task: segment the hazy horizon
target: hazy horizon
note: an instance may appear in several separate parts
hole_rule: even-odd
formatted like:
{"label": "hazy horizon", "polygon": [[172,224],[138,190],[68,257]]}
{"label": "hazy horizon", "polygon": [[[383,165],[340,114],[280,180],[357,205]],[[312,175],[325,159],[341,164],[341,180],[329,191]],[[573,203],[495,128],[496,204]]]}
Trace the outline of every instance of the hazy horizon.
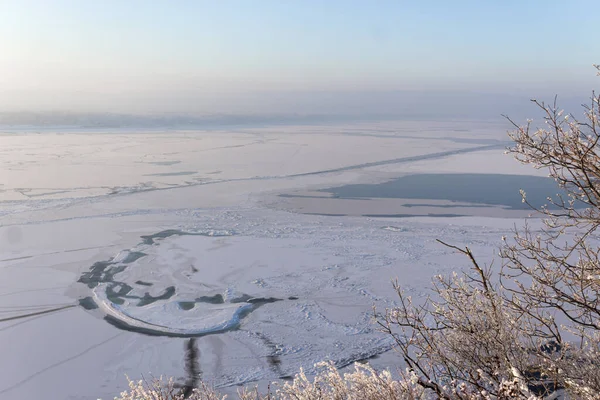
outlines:
{"label": "hazy horizon", "polygon": [[[0,35],[10,39],[0,42],[0,91],[0,112],[42,112],[203,115],[208,114],[254,115],[295,114],[341,115],[354,118],[382,115],[423,115],[486,117],[518,111],[531,96],[549,99],[556,93],[570,105],[581,103],[598,82],[593,70],[594,19],[600,10],[600,3],[584,0],[569,3],[533,1],[496,4],[471,1],[418,4],[387,1],[375,2],[343,1],[282,3],[274,1],[191,2],[151,3],[136,1],[81,2],[64,0],[49,2],[31,0],[0,2]],[[561,25],[560,35],[545,36]]]}

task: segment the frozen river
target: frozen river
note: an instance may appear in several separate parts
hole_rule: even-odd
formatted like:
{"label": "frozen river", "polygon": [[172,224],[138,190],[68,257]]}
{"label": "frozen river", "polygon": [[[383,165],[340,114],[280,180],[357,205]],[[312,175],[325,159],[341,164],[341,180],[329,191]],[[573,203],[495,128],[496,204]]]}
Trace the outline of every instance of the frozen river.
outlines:
{"label": "frozen river", "polygon": [[378,332],[374,324],[372,306],[382,309],[395,302],[390,280],[397,278],[415,298],[425,294],[432,275],[464,268],[466,261],[434,240],[470,246],[483,262],[494,259],[501,236],[529,212],[517,206],[520,184],[545,193],[548,184],[536,171],[520,165],[502,153],[506,144],[505,123],[459,122],[393,122],[327,126],[286,126],[222,130],[149,132],[61,130],[57,131],[0,130],[0,156],[0,399],[33,399],[51,393],[62,399],[110,399],[127,385],[126,377],[170,375],[183,385],[192,381],[191,373],[227,391],[238,385],[285,379],[303,367],[310,372],[317,361],[330,358],[340,366],[368,359],[378,368],[400,366],[399,360],[390,355],[391,340]]}

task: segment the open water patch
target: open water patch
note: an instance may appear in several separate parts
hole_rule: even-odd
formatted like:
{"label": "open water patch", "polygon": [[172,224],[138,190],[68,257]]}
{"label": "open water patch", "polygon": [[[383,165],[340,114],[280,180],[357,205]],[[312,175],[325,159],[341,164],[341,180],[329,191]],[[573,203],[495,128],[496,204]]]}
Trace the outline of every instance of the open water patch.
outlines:
{"label": "open water patch", "polygon": [[182,176],[193,175],[197,173],[197,171],[182,171],[180,172],[169,172],[159,173],[145,174],[144,176],[164,177],[171,176]]}
{"label": "open water patch", "polygon": [[[551,208],[547,198],[556,196],[557,193],[564,193],[552,178],[520,175],[461,173],[462,174],[419,174],[403,176],[384,183],[372,184],[353,184],[319,190],[340,199],[367,199],[379,198],[433,200],[442,200],[459,203],[469,203],[484,204],[490,206],[499,206],[514,210],[526,210],[531,208],[523,203],[520,193],[521,189],[525,190],[528,202],[536,208],[546,204]],[[433,204],[426,204],[431,208],[452,208],[457,206],[452,204],[439,205]],[[412,207],[423,206],[423,204],[408,204],[403,207]]]}

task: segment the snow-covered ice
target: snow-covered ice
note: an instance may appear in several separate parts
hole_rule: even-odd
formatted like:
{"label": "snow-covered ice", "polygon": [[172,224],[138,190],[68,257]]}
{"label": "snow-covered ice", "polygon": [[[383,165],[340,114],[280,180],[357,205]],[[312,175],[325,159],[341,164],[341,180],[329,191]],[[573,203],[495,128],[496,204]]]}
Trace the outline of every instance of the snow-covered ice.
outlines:
{"label": "snow-covered ice", "polygon": [[[501,217],[438,217],[388,218],[359,216],[382,199],[329,199],[309,213],[281,194],[321,193],[323,189],[358,183],[371,184],[417,173],[508,173],[514,175],[540,175],[503,155],[506,126],[487,122],[452,122],[393,122],[332,126],[287,126],[204,131],[140,132],[7,132],[0,135],[0,367],[0,399],[41,398],[48,392],[65,399],[108,399],[127,386],[125,375],[134,378],[149,374],[174,376],[180,383],[186,382],[185,353],[193,337],[202,378],[228,391],[237,384],[263,382],[288,377],[303,367],[310,372],[315,362],[328,358],[340,366],[368,358],[378,367],[399,367],[400,361],[387,355],[393,342],[373,325],[373,306],[380,310],[395,304],[391,280],[396,278],[416,299],[425,295],[431,276],[465,267],[465,260],[435,240],[470,246],[483,262],[494,259],[501,238],[518,220],[501,213],[482,214]],[[386,199],[385,213],[392,214],[401,199]],[[356,213],[338,212],[353,202]]]}

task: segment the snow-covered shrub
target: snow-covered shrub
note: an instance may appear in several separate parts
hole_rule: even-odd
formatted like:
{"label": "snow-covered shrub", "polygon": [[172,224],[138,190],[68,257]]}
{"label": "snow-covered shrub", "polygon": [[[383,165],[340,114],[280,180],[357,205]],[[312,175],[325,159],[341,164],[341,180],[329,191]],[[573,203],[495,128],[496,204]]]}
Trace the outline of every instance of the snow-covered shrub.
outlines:
{"label": "snow-covered shrub", "polygon": [[122,392],[119,396],[114,398],[114,400],[182,400],[186,399],[195,400],[225,400],[226,396],[220,395],[207,385],[201,382],[197,388],[192,389],[190,393],[186,393],[175,386],[173,379],[164,380],[160,377],[149,381],[145,380],[133,381],[129,379],[129,390]]}
{"label": "snow-covered shrub", "polygon": [[[418,384],[418,378],[413,372],[405,372],[400,379],[394,379],[388,371],[378,372],[366,364],[355,364],[353,372],[341,373],[332,362],[323,362],[316,365],[321,368],[318,373],[312,378],[307,377],[302,369],[290,382],[282,383],[274,383],[267,393],[261,393],[256,389],[247,388],[241,389],[236,397],[240,400],[388,400],[414,400],[431,398],[422,386]],[[125,391],[114,400],[223,400],[226,396],[221,395],[203,383],[199,384],[198,388],[192,390],[186,397],[181,389],[176,388],[172,379],[166,381],[160,378],[149,381],[141,380],[137,382],[129,381],[129,391]],[[465,399],[477,399],[486,400],[490,398],[483,395],[472,396],[464,390]],[[460,387],[455,390],[461,391]]]}
{"label": "snow-covered shrub", "polygon": [[[353,372],[342,373],[330,362],[323,362],[316,365],[321,369],[314,377],[310,378],[301,370],[292,381],[284,383],[273,383],[272,388],[265,393],[261,393],[256,389],[242,388],[235,397],[240,400],[422,400],[439,398],[435,392],[426,389],[427,384],[419,381],[418,375],[410,371],[403,372],[399,379],[394,379],[388,371],[378,372],[366,364],[355,364]],[[161,378],[150,381],[129,382],[130,388],[114,400],[223,400],[228,396],[222,396],[202,382],[185,397],[181,389],[176,388],[172,379],[165,381]],[[516,380],[501,382],[499,398],[487,392],[472,389],[468,385],[453,383],[446,388],[458,398],[466,400],[480,400],[509,399],[519,392],[520,383]],[[533,395],[530,400],[539,399]]]}
{"label": "snow-covered shrub", "polygon": [[394,380],[389,371],[378,372],[366,364],[355,364],[355,371],[341,374],[332,363],[323,362],[317,365],[323,369],[313,379],[309,379],[302,370],[295,376],[293,380],[279,387],[275,392],[275,398],[284,400],[293,399],[301,400],[340,399],[357,400],[384,399],[397,400],[404,399],[409,400],[422,398],[423,390],[420,386],[416,384],[414,374],[409,373],[400,380]]}

